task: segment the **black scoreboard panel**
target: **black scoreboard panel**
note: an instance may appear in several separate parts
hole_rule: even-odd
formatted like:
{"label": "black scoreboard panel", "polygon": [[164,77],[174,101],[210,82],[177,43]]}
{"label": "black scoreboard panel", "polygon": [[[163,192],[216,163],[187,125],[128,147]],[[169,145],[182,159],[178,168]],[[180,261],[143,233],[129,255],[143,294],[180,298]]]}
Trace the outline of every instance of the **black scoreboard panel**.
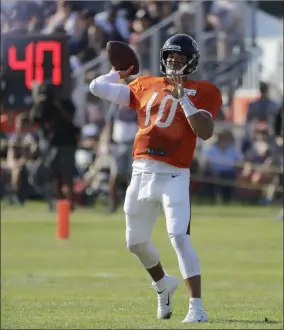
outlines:
{"label": "black scoreboard panel", "polygon": [[5,89],[2,95],[2,108],[6,111],[18,109],[30,109],[32,105],[32,89],[34,84],[40,84],[43,82],[48,82],[54,84],[57,94],[63,96],[68,96],[70,93],[71,85],[68,44],[68,38],[64,35],[19,35],[7,34],[2,37],[2,76],[5,83]]}

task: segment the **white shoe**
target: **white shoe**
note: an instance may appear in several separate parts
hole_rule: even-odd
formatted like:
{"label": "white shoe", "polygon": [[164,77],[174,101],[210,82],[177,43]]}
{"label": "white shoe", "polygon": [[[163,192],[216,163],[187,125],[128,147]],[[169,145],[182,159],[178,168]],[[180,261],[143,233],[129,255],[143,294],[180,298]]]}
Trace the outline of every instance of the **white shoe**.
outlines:
{"label": "white shoe", "polygon": [[208,317],[207,314],[204,309],[198,309],[190,307],[189,311],[185,318],[182,322],[183,323],[191,323],[206,322],[208,321]]}
{"label": "white shoe", "polygon": [[153,287],[157,292],[158,303],[157,316],[158,319],[170,319],[172,312],[172,298],[173,294],[177,287],[179,281],[177,277],[173,276],[166,275],[165,281],[166,281],[165,287],[164,289],[159,291],[155,282],[152,285]]}

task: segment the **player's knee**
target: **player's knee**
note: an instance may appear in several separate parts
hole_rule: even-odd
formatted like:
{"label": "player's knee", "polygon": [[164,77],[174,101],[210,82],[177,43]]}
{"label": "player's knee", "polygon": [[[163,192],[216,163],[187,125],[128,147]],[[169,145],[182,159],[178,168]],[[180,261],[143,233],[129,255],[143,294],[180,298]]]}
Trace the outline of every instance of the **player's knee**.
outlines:
{"label": "player's knee", "polygon": [[170,236],[171,243],[174,248],[178,258],[180,270],[182,275],[184,279],[192,277],[198,275],[200,275],[200,267],[198,258],[196,253],[191,244],[191,240],[189,235],[183,234],[179,234],[181,235],[174,235]]}
{"label": "player's knee", "polygon": [[147,249],[148,245],[147,241],[146,243],[142,243],[136,244],[127,243],[127,247],[130,252],[134,254],[139,256],[140,255],[144,254],[144,253]]}
{"label": "player's knee", "polygon": [[143,244],[134,244],[127,243],[127,249],[132,253],[138,255],[136,254],[140,252],[138,251],[141,251],[141,245],[143,246]]}
{"label": "player's knee", "polygon": [[168,235],[170,236],[170,240],[172,245],[175,250],[177,250],[177,249],[182,251],[183,250],[190,245],[191,247],[191,243],[190,236],[186,234],[179,234],[177,235]]}
{"label": "player's knee", "polygon": [[174,235],[170,236],[170,240],[172,245],[174,249],[178,255],[182,254],[183,255],[190,255],[193,259],[197,258],[197,257],[196,253],[192,245],[190,236],[186,234],[180,234],[178,235]]}
{"label": "player's knee", "polygon": [[152,242],[150,241],[151,242],[136,244],[127,244],[127,246],[128,250],[137,256],[140,261],[146,269],[150,269],[158,264],[159,260],[159,256],[157,251]]}

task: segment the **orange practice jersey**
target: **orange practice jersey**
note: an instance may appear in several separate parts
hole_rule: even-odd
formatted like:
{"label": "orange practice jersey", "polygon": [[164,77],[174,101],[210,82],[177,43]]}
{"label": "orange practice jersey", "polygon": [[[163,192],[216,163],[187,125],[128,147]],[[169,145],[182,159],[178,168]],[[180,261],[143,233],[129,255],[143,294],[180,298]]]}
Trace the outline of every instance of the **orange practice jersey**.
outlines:
{"label": "orange practice jersey", "polygon": [[[180,168],[188,168],[192,160],[196,144],[196,135],[192,130],[182,109],[177,99],[163,91],[164,88],[172,88],[165,78],[156,78],[149,76],[143,76],[136,79],[128,85],[131,91],[130,96],[130,107],[136,110],[138,115],[138,131],[134,142],[133,151],[133,159],[144,158],[161,161]],[[211,113],[214,119],[216,117],[222,105],[222,98],[219,89],[214,85],[207,81],[187,81],[184,83],[185,93],[196,108],[205,110]]]}

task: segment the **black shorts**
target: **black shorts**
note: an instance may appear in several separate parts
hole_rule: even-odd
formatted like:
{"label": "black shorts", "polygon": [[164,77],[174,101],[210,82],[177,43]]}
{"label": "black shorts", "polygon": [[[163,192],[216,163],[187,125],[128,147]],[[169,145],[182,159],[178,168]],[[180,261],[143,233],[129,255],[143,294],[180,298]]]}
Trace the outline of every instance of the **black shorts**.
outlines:
{"label": "black shorts", "polygon": [[48,157],[47,162],[50,162],[50,168],[52,172],[52,176],[56,177],[67,178],[67,179],[72,178],[76,175],[75,157],[76,147],[52,147],[49,153]]}

